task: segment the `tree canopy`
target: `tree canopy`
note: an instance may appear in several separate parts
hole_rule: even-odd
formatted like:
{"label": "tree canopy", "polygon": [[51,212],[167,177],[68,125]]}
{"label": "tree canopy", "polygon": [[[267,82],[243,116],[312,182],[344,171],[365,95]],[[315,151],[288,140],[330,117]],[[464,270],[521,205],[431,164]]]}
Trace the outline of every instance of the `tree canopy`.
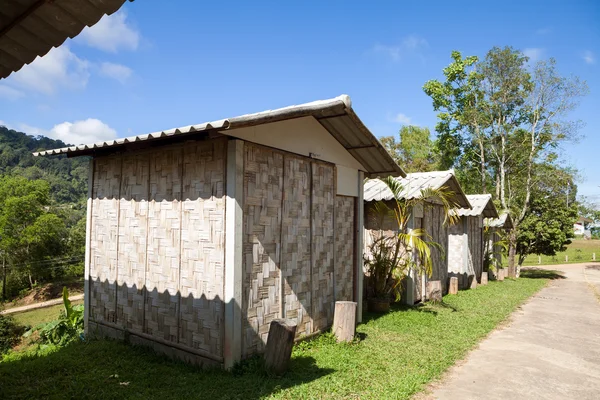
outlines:
{"label": "tree canopy", "polygon": [[[443,71],[444,81],[432,80],[425,83],[424,91],[432,100],[434,110],[438,112],[436,148],[440,155],[440,163],[444,168],[455,167],[467,193],[492,193],[500,207],[511,212],[515,225],[509,236],[509,275],[513,276],[519,231],[523,233],[534,225],[523,222],[541,209],[541,197],[538,188],[544,186],[547,175],[555,173],[572,181],[575,173],[565,167],[559,155],[562,144],[577,139],[581,122],[568,119],[571,111],[577,107],[579,99],[587,94],[587,84],[576,77],[566,77],[558,73],[555,59],[543,60],[533,63],[520,51],[509,47],[501,48],[493,47],[481,61],[477,56],[463,57],[457,50],[451,53],[452,62]],[[535,251],[554,252],[557,246],[547,246],[535,248],[520,246]]]}
{"label": "tree canopy", "polygon": [[393,136],[382,137],[380,140],[386,149],[392,156],[397,163],[408,173],[417,172],[426,172],[435,170],[437,166],[437,156],[434,150],[434,143],[431,139],[430,129],[423,127],[411,125],[401,127],[399,134],[399,141]]}

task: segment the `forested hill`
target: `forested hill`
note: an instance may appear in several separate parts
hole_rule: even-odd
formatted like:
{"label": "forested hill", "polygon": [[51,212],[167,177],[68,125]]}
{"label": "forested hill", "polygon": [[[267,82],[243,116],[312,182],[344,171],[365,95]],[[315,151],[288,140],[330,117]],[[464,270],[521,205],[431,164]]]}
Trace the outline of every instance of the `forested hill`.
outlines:
{"label": "forested hill", "polygon": [[41,157],[33,157],[32,152],[48,149],[58,148],[67,146],[62,141],[40,136],[36,137],[0,126],[0,174],[24,176],[29,179],[44,179],[50,183],[52,199],[58,204],[73,203],[78,203],[84,200],[87,193],[88,161],[87,157],[69,158],[63,156]]}

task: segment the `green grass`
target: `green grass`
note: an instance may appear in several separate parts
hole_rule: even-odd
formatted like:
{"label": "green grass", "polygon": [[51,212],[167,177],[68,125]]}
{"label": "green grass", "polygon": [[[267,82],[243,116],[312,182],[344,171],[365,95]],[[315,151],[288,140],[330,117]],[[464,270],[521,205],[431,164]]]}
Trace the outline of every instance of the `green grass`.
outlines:
{"label": "green grass", "polygon": [[[16,321],[22,325],[27,326],[34,327],[42,323],[46,323],[55,320],[59,318],[60,313],[64,308],[63,304],[59,304],[53,306],[17,313],[12,314]],[[71,302],[74,305],[83,303],[83,301],[81,300]]]}
{"label": "green grass", "polygon": [[443,304],[418,307],[394,307],[393,311],[383,316],[367,314],[365,321],[358,329],[356,343],[338,345],[329,333],[295,346],[289,372],[282,377],[269,376],[263,372],[258,358],[244,362],[231,373],[215,370],[206,371],[161,357],[147,350],[112,341],[96,341],[76,344],[37,355],[14,353],[0,362],[0,384],[3,398],[119,398],[144,399],[148,398],[175,399],[181,398],[234,399],[280,398],[287,399],[331,398],[336,399],[405,399],[417,392],[461,358],[523,302],[546,284],[550,276],[539,277],[534,270],[521,279],[496,282],[451,296],[445,296]]}
{"label": "green grass", "polygon": [[[596,254],[596,260],[600,261],[600,240],[592,240],[574,239],[564,252],[557,253],[557,256],[541,256],[541,265],[550,265],[565,264],[566,257],[568,254],[568,263],[580,263],[592,261],[592,253]],[[539,264],[538,255],[529,255],[525,260],[523,264],[525,266],[534,266]]]}

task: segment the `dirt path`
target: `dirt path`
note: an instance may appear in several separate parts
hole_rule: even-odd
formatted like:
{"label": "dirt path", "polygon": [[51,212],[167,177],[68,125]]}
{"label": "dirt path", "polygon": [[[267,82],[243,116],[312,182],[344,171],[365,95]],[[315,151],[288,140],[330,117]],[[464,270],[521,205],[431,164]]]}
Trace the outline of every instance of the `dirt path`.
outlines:
{"label": "dirt path", "polygon": [[[11,308],[4,310],[0,311],[0,314],[10,314],[22,312],[36,309],[43,308],[63,303],[63,298],[55,299],[33,304],[29,304],[29,305]],[[84,294],[76,295],[68,297],[71,301],[80,300],[84,298]]]}
{"label": "dirt path", "polygon": [[422,397],[435,399],[600,399],[600,264],[571,264],[545,267],[541,268],[563,272],[565,279],[556,279],[513,314],[512,322],[503,329],[494,332],[469,354],[467,359],[455,366],[440,383],[434,386],[429,394]]}

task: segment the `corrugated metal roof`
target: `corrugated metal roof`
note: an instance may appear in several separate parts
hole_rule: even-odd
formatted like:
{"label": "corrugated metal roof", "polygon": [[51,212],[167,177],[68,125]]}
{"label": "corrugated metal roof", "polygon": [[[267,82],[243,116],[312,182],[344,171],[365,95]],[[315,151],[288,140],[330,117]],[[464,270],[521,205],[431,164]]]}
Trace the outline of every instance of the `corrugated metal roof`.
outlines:
{"label": "corrugated metal roof", "polygon": [[152,133],[144,135],[139,135],[121,139],[37,152],[33,156],[39,156],[65,154],[69,156],[92,155],[98,150],[122,146],[137,142],[157,140],[168,140],[172,138],[204,131],[215,131],[227,135],[227,130],[231,129],[258,125],[301,117],[310,116],[314,117],[355,158],[364,166],[369,177],[402,176],[406,175],[381,144],[362,122],[353,110],[349,96],[343,95],[332,99],[324,100],[246,115]]}
{"label": "corrugated metal roof", "polygon": [[497,218],[492,219],[488,218],[485,221],[486,226],[493,228],[513,229],[514,225],[512,219],[512,218],[509,213],[505,211]]}
{"label": "corrugated metal roof", "polygon": [[498,213],[494,204],[492,198],[490,194],[479,194],[477,195],[467,195],[468,200],[472,207],[471,209],[458,209],[458,216],[478,216],[482,215],[488,218],[498,218]]}
{"label": "corrugated metal roof", "polygon": [[[422,190],[427,188],[438,189],[442,187],[446,187],[455,193],[453,200],[459,207],[470,207],[470,204],[452,170],[445,171],[437,171],[417,173],[409,173],[403,178],[395,178],[399,181],[403,188],[401,195],[405,199],[409,199],[420,198]],[[393,195],[385,183],[378,179],[369,179],[364,186],[364,200],[367,202],[372,201],[389,200],[393,200]]]}
{"label": "corrugated metal roof", "polygon": [[46,55],[51,48],[60,46],[68,38],[72,38],[79,34],[85,26],[91,26],[98,22],[102,16],[116,12],[126,0],[11,0],[2,2],[0,8],[0,79],[8,77],[11,73],[20,70],[24,65],[32,62],[36,57]]}

